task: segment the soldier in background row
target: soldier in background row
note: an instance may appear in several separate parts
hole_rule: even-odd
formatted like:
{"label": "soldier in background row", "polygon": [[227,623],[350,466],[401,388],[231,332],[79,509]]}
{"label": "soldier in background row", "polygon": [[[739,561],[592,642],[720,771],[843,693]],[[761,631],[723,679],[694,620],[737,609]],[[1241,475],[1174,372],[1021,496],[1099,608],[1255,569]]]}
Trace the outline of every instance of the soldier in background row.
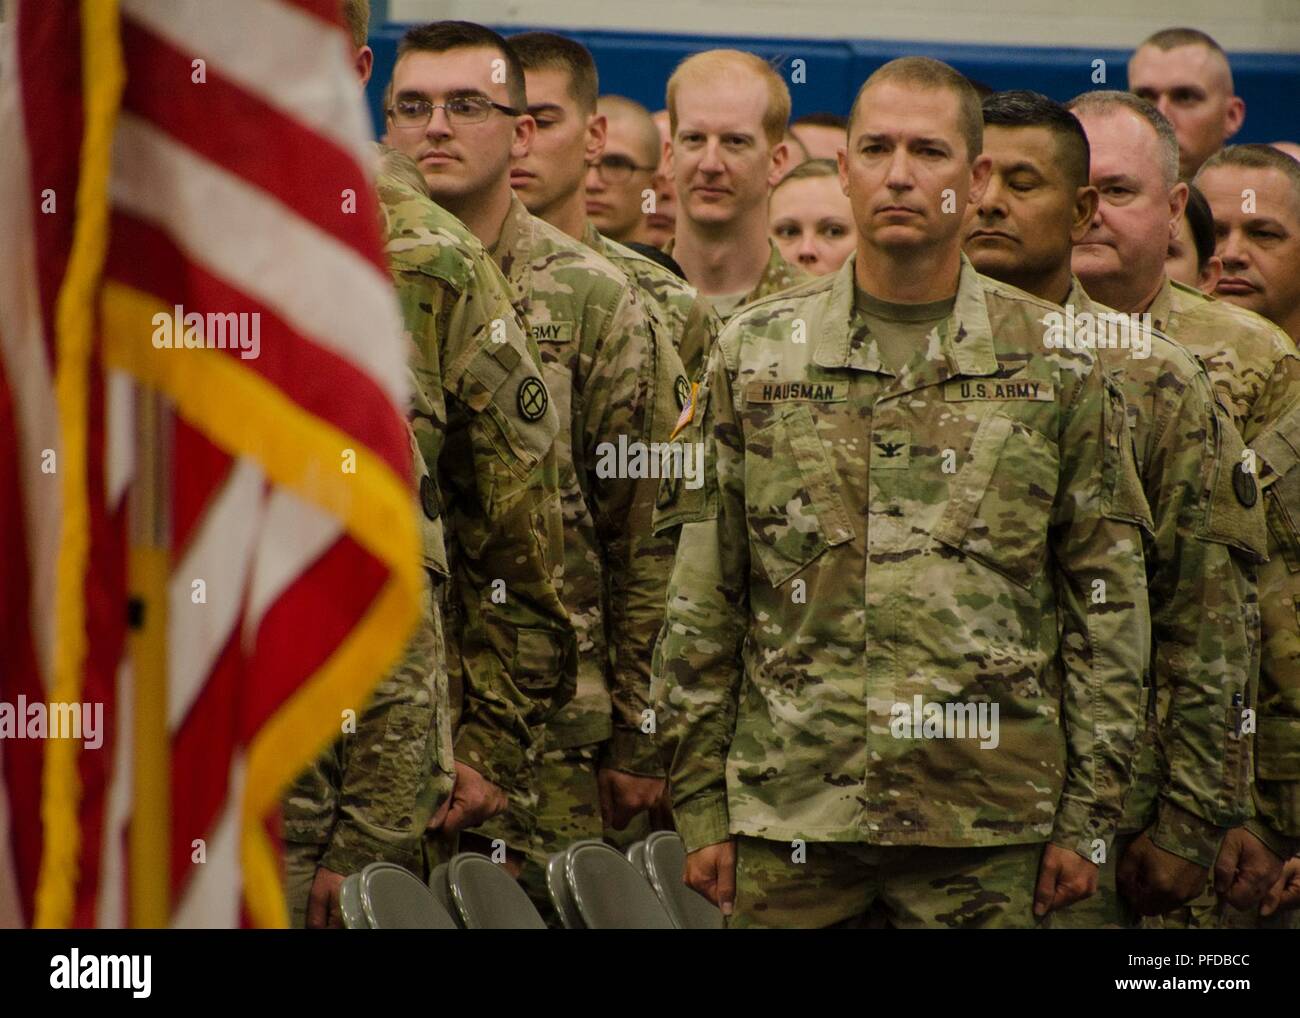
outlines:
{"label": "soldier in background row", "polygon": [[[1082,126],[1063,106],[1034,92],[1010,92],[992,95],[984,100],[985,152],[993,161],[991,180],[967,231],[966,250],[976,269],[1071,311],[1066,340],[1091,344],[1102,367],[1124,394],[1132,439],[1124,435],[1125,449],[1134,453],[1146,500],[1132,511],[1142,521],[1152,628],[1151,684],[1145,691],[1144,717],[1153,718],[1157,698],[1164,706],[1158,725],[1148,720],[1133,787],[1128,794],[1116,846],[1101,863],[1099,892],[1056,916],[1054,927],[1137,926],[1140,914],[1159,914],[1200,894],[1225,832],[1247,819],[1250,790],[1245,712],[1253,709],[1259,625],[1254,566],[1265,556],[1262,504],[1244,505],[1231,479],[1245,447],[1227,411],[1218,403],[1206,373],[1192,355],[1158,332],[1141,333],[1137,323],[1107,328],[1110,309],[1092,301],[1071,273],[1071,247],[1089,233],[1102,199],[1089,181],[1090,151]],[[1164,193],[1159,168],[1133,161],[1134,186]],[[1169,241],[1170,219],[1151,216],[1152,251]]]}
{"label": "soldier in background row", "polygon": [[[1129,93],[1099,91],[1082,94],[1069,104],[1088,136],[1091,152],[1091,182],[1101,193],[1099,212],[1071,257],[1074,271],[1089,296],[1125,314],[1149,313],[1152,326],[1201,359],[1242,440],[1249,447],[1284,418],[1300,392],[1300,358],[1288,337],[1264,318],[1170,281],[1164,271],[1167,246],[1185,202],[1186,186],[1178,181],[1178,143],[1169,121],[1148,102]],[[1228,907],[1253,912],[1278,879],[1284,859],[1292,853],[1288,820],[1254,808],[1255,815],[1223,836],[1212,876],[1213,892],[1188,908],[1195,923],[1214,923],[1215,895]],[[1255,741],[1256,800],[1260,793],[1260,775],[1278,775],[1289,788],[1300,774],[1288,776],[1296,745],[1285,697],[1270,696],[1261,680]],[[1277,479],[1271,459],[1257,453],[1224,465],[1241,508],[1250,511]],[[1269,534],[1267,549],[1270,558],[1277,554],[1276,535]],[[1261,636],[1266,646],[1271,639],[1268,619],[1262,621]],[[1164,722],[1168,705],[1158,701],[1157,722]]]}
{"label": "soldier in background row", "polygon": [[767,207],[770,188],[784,175],[791,157],[784,139],[790,108],[789,90],[779,75],[757,55],[735,50],[710,50],[685,58],[669,78],[666,95],[671,131],[669,153],[678,200],[676,235],[666,249],[682,267],[688,281],[710,300],[724,323],[747,303],[806,281],[810,276],[786,262],[768,236]]}

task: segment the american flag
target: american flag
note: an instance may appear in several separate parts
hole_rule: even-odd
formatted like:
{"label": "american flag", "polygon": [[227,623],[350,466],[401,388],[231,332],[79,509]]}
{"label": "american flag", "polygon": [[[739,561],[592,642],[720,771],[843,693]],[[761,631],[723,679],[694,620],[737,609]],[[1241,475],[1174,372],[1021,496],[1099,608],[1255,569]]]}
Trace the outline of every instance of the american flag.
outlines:
{"label": "american flag", "polygon": [[[0,926],[282,926],[286,916],[279,880],[275,813],[282,788],[339,731],[341,711],[356,707],[398,653],[416,617],[420,564],[405,424],[406,378],[398,315],[381,254],[365,144],[369,133],[337,0],[19,0],[0,31],[0,704],[102,703],[103,745],[75,739],[0,738]],[[204,343],[202,325],[225,313],[258,323],[258,347]]]}

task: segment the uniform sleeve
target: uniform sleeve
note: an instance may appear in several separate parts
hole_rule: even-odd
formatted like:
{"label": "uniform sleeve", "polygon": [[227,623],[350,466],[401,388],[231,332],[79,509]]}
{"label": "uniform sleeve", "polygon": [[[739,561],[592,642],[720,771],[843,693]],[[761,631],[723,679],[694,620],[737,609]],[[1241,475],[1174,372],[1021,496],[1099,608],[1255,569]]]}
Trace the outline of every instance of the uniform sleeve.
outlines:
{"label": "uniform sleeve", "polygon": [[703,444],[704,484],[696,489],[665,490],[656,514],[657,530],[679,529],[678,550],[668,587],[666,616],[654,663],[654,702],[669,768],[674,817],[688,852],[727,840],[729,832],[725,763],[735,728],[743,670],[741,651],[749,616],[747,579],[750,569],[743,482],[744,451],[732,397],[730,374],[724,356],[725,335],[710,355],[696,399],[694,417],[677,441]]}
{"label": "uniform sleeve", "polygon": [[678,345],[678,352],[689,379],[697,379],[704,366],[707,356],[712,349],[722,328],[722,323],[712,305],[705,297],[696,295],[686,319]]}
{"label": "uniform sleeve", "polygon": [[1143,680],[1149,666],[1150,628],[1141,528],[1146,509],[1131,455],[1126,454],[1127,433],[1126,412],[1122,395],[1095,366],[1077,386],[1062,419],[1060,477],[1050,536],[1060,610],[1062,660],[1064,684],[1062,709],[1066,739],[1066,776],[1051,841],[1090,859],[1097,839],[1111,845],[1120,818],[1123,798],[1131,782]]}
{"label": "uniform sleeve", "polygon": [[[1255,777],[1254,800],[1258,824],[1291,841],[1293,851],[1300,847],[1300,401],[1278,414],[1250,446],[1257,456],[1267,518],[1269,560],[1259,572],[1259,595],[1262,612],[1262,648],[1255,747]],[[1300,377],[1294,377],[1292,391],[1300,400]]]}
{"label": "uniform sleeve", "polygon": [[[659,485],[655,443],[666,441],[675,422],[675,394],[685,394],[688,385],[676,350],[630,284],[592,350],[583,386],[581,426],[586,476],[585,482],[605,559],[606,628],[610,651],[607,679],[613,706],[613,734],[604,751],[604,766],[647,776],[661,776],[662,768],[655,736],[642,730],[643,717],[649,708],[650,663],[655,639],[663,623],[665,594],[675,548],[674,535],[653,533],[651,522]],[[617,451],[639,443],[647,455],[640,470],[632,460],[619,465]],[[616,470],[601,466],[615,462]]]}
{"label": "uniform sleeve", "polygon": [[556,587],[563,560],[557,460],[554,445],[561,424],[541,378],[538,358],[505,294],[503,279],[488,279],[469,289],[451,309],[444,339],[444,385],[447,397],[447,443],[439,464],[440,491],[444,494],[452,578],[448,600],[449,656],[464,705],[455,737],[455,756],[498,785],[508,784],[521,767],[537,727],[571,699],[576,683],[577,639]]}
{"label": "uniform sleeve", "polygon": [[1144,486],[1155,521],[1149,556],[1149,593],[1153,625],[1155,686],[1169,691],[1168,713],[1158,735],[1167,769],[1153,839],[1158,846],[1205,867],[1213,865],[1223,834],[1246,819],[1249,805],[1249,761],[1242,723],[1258,670],[1258,606],[1253,575],[1254,562],[1263,557],[1263,520],[1259,505],[1245,506],[1232,479],[1242,467],[1243,445],[1228,412],[1216,402],[1208,379],[1199,372],[1176,398],[1165,398],[1165,411],[1155,425],[1145,464]]}
{"label": "uniform sleeve", "polygon": [[397,666],[378,685],[368,702],[358,711],[355,732],[343,736],[337,818],[320,865],[342,874],[354,873],[372,861],[390,861],[418,873],[421,869],[420,838],[429,820],[452,789],[454,770],[449,750],[447,687],[440,668],[441,648],[440,629],[431,593],[426,583],[421,621]]}

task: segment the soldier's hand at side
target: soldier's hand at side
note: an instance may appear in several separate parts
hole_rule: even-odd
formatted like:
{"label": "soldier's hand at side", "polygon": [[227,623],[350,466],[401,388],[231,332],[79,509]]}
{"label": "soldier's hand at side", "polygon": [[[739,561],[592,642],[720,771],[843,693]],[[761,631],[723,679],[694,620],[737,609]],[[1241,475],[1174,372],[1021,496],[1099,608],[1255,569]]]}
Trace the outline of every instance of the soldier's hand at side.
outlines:
{"label": "soldier's hand at side", "polygon": [[1300,858],[1293,857],[1286,860],[1281,874],[1261,903],[1260,915],[1266,917],[1279,910],[1284,911],[1300,907]]}
{"label": "soldier's hand at side", "polygon": [[1119,861],[1117,873],[1117,882],[1121,892],[1141,915],[1163,914],[1195,898],[1205,887],[1208,869],[1158,847],[1144,831],[1130,846]]}
{"label": "soldier's hand at side", "polygon": [[1218,896],[1237,909],[1246,911],[1254,909],[1278,880],[1283,868],[1283,861],[1260,840],[1244,828],[1238,827],[1228,832],[1219,851],[1215,868],[1215,890]]}
{"label": "soldier's hand at side", "polygon": [[342,929],[342,920],[339,903],[339,892],[345,876],[320,866],[316,871],[309,896],[306,914],[306,929]]}
{"label": "soldier's hand at side", "polygon": [[508,804],[508,797],[502,789],[485,778],[475,769],[457,760],[455,766],[456,776],[449,807],[442,823],[442,830],[449,835],[465,829],[476,827],[505,810]]}
{"label": "soldier's hand at side", "polygon": [[602,819],[605,825],[616,830],[624,830],[635,816],[653,806],[661,797],[665,781],[661,779],[636,775],[613,769],[601,768],[597,775]]}
{"label": "soldier's hand at side", "polygon": [[1045,847],[1040,865],[1033,906],[1034,915],[1040,918],[1057,909],[1063,908],[1092,895],[1097,889],[1099,869],[1097,865],[1070,850],[1048,843]]}
{"label": "soldier's hand at side", "polygon": [[683,882],[718,907],[725,916],[730,916],[734,910],[735,887],[736,843],[730,839],[724,842],[708,846],[687,854],[683,875]]}

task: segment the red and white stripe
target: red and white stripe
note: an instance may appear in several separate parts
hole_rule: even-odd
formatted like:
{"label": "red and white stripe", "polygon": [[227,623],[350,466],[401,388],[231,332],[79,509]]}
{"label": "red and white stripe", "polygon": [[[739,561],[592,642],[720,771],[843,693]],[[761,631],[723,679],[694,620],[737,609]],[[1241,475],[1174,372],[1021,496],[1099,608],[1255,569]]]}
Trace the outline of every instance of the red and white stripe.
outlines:
{"label": "red and white stripe", "polygon": [[[406,477],[408,444],[399,413],[406,399],[399,319],[374,231],[377,220],[364,145],[369,129],[335,0],[122,0],[122,42],[128,74],[113,154],[111,224],[105,276],[157,297],[163,307],[261,313],[261,357],[241,364]],[[269,481],[254,461],[232,457],[184,419],[168,418],[171,469],[167,716],[172,767],[171,898],[177,926],[236,925],[239,921],[239,817],[246,747],[258,729],[345,638],[385,583],[387,569],[330,515]],[[0,554],[15,540],[21,568],[6,571],[0,584],[25,610],[0,638],[27,642],[26,665],[0,679],[0,701],[39,690],[49,672],[54,569],[59,529],[58,484],[40,485],[40,451],[59,446],[53,389],[53,309],[71,230],[43,220],[36,203],[51,166],[64,221],[71,222],[77,153],[69,141],[81,106],[75,0],[18,3],[0,60],[0,235],[10,239],[0,283]],[[133,478],[133,381],[97,370],[91,417],[92,550],[87,585],[89,645],[85,695],[105,700],[104,748],[82,754],[82,852],[75,923],[112,926],[127,924],[127,833],[132,814],[131,667],[123,651],[124,497]],[[31,922],[39,835],[39,746],[0,745],[0,923]],[[205,842],[206,863],[191,862],[196,839]],[[195,59],[204,61],[205,83],[190,80]],[[17,539],[5,535],[7,497],[15,525]],[[194,580],[204,581],[205,603],[192,600]],[[45,119],[56,96],[62,123]]]}

